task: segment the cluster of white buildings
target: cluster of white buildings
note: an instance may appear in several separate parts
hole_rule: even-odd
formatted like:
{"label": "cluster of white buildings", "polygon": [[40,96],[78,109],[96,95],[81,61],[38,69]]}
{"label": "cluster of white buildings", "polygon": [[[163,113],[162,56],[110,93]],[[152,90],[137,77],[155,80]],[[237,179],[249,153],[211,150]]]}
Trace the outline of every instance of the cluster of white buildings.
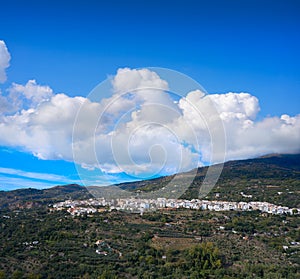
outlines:
{"label": "cluster of white buildings", "polygon": [[157,209],[169,208],[174,209],[185,208],[199,210],[226,211],[232,210],[239,211],[246,211],[257,210],[272,214],[300,214],[300,209],[296,208],[292,208],[276,205],[266,202],[259,202],[255,201],[249,202],[240,202],[218,201],[201,200],[195,199],[191,200],[171,199],[162,198],[152,199],[146,199],[132,198],[107,200],[103,197],[98,199],[78,200],[68,200],[54,204],[50,210],[60,210],[67,209],[68,212],[73,215],[92,214],[98,211],[102,211],[103,207],[110,211],[113,210],[122,210],[141,213],[148,211],[153,211]]}

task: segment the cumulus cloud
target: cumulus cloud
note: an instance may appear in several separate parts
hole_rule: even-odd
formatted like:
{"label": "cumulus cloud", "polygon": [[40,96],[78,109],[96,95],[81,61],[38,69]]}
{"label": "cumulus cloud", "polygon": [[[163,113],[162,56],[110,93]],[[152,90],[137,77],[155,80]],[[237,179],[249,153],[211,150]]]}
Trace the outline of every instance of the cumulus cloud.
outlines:
{"label": "cumulus cloud", "polygon": [[[73,139],[73,146],[76,162],[80,162],[85,161],[85,167],[91,167],[92,164],[96,165],[103,171],[107,173],[125,172],[143,178],[159,173],[170,173],[175,167],[176,163],[182,159],[181,153],[188,153],[188,149],[179,143],[175,144],[176,140],[170,141],[170,130],[168,126],[175,119],[179,116],[178,109],[173,100],[165,91],[169,88],[167,82],[163,80],[155,73],[147,69],[133,70],[126,68],[124,69],[119,69],[116,75],[112,80],[113,95],[109,98],[101,100],[98,105],[98,117],[94,117],[98,122],[89,123],[94,129],[90,134],[92,137],[82,139],[82,128],[86,118],[86,111],[90,111],[91,101],[85,102],[77,119],[76,127]],[[187,164],[183,162],[186,171],[188,168]],[[88,153],[88,160],[85,159]]]}
{"label": "cumulus cloud", "polygon": [[0,40],[0,83],[4,83],[5,82],[7,78],[6,73],[6,68],[10,67],[9,66],[9,62],[11,58],[10,53],[9,53],[5,43],[3,40]]}
{"label": "cumulus cloud", "polygon": [[[158,90],[159,93],[161,89],[162,90],[168,90],[168,83],[164,80],[159,77],[158,74],[148,69],[138,69],[122,68],[118,69],[117,73],[112,82],[113,87],[115,94],[120,94],[135,91],[138,95],[140,90]],[[141,98],[147,98],[152,99],[156,97],[151,94],[147,95],[148,94],[142,94]]]}
{"label": "cumulus cloud", "polygon": [[29,109],[33,108],[39,105],[45,101],[49,101],[53,95],[53,91],[49,86],[45,85],[38,85],[35,80],[30,80],[24,85],[14,83],[6,90],[7,94],[0,94],[0,113],[11,113],[9,114],[15,113],[20,110]]}
{"label": "cumulus cloud", "polygon": [[49,100],[51,96],[52,97],[53,93],[52,89],[48,86],[43,86],[37,85],[36,81],[34,80],[29,80],[25,85],[21,85],[19,84],[13,83],[9,91],[12,96],[23,96],[25,99],[30,101],[31,106],[33,106],[42,102]]}
{"label": "cumulus cloud", "polygon": [[0,89],[0,114],[4,113],[5,112],[9,111],[10,106],[11,106],[8,100],[9,99],[4,96],[3,97],[2,93]]}
{"label": "cumulus cloud", "polygon": [[73,123],[77,112],[82,102],[82,97],[77,97],[71,98],[64,94],[55,94],[46,102],[41,103],[26,110],[22,109],[13,115],[2,116],[2,121],[0,124],[0,144],[6,146],[14,146],[30,152],[41,159],[62,159],[70,161],[72,160],[72,135]]}
{"label": "cumulus cloud", "polygon": [[211,100],[214,102],[220,114],[220,117],[225,121],[230,121],[234,119],[241,120],[250,120],[255,119],[260,109],[258,99],[254,96],[253,96],[248,93],[241,93],[237,94],[232,92],[225,94],[216,94],[210,95]]}
{"label": "cumulus cloud", "polygon": [[[41,159],[74,161],[88,170],[99,169],[103,172],[116,175],[124,172],[139,178],[146,178],[156,175],[163,175],[191,169],[204,164],[222,161],[225,155],[226,160],[253,157],[269,153],[293,153],[300,152],[300,115],[293,116],[285,115],[257,120],[257,116],[260,109],[258,98],[248,93],[206,94],[200,90],[194,90],[176,99],[167,93],[169,86],[158,74],[148,69],[133,69],[125,68],[118,70],[116,75],[111,79],[110,85],[112,94],[105,98],[98,98],[71,97],[63,93],[55,93],[48,85],[40,85],[34,80],[29,80],[25,85],[13,83],[5,94],[0,95],[0,145],[14,147],[33,154]],[[212,158],[213,151],[218,155]],[[225,139],[222,130],[227,134]]]}
{"label": "cumulus cloud", "polygon": [[248,122],[245,126],[245,121],[235,121],[230,123],[226,123],[227,139],[227,144],[226,157],[229,159],[235,159],[252,157],[265,154],[274,153],[300,153],[300,114],[293,117],[287,115],[283,115],[280,117],[268,117],[260,121],[254,122]]}

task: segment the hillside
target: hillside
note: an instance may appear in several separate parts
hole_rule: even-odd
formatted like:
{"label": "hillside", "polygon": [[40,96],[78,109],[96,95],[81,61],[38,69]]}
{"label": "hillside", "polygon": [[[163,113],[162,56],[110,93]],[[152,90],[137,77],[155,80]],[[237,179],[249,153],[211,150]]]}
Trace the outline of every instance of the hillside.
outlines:
{"label": "hillside", "polygon": [[[154,212],[146,212],[142,215],[113,210],[100,206],[92,213],[73,216],[65,210],[53,210],[49,203],[69,199],[86,199],[92,197],[86,187],[72,184],[43,190],[23,189],[7,192],[0,192],[0,278],[47,278],[58,279],[89,278],[93,279],[106,278],[167,278],[171,279],[206,278],[222,279],[227,278],[285,278],[289,279],[300,278],[300,244],[299,215],[284,214],[280,215],[262,213],[257,210],[249,211],[217,211],[163,208]],[[207,199],[234,200],[267,200],[276,204],[299,205],[299,155],[275,155],[266,157],[248,160],[226,162],[220,180]],[[120,187],[134,192],[147,191],[161,187],[173,178],[171,176],[145,181],[121,184]],[[193,183],[183,197],[189,198],[196,197],[207,168],[200,168]],[[182,180],[188,174],[182,174]]]}
{"label": "hillside", "polygon": [[[225,163],[222,173],[216,185],[205,199],[213,199],[231,201],[249,201],[250,198],[242,197],[241,191],[245,195],[252,196],[251,200],[256,201],[267,201],[273,203],[291,207],[300,207],[300,154],[292,155],[280,155],[276,154],[259,158],[243,160],[230,161]],[[162,187],[171,181],[174,176],[169,176],[150,180],[128,183],[118,185],[120,188],[132,191],[153,191]],[[207,171],[207,167],[197,169],[197,174],[193,182],[189,188],[181,198],[190,199],[197,198],[201,186],[204,178]],[[182,181],[184,181],[184,176],[190,173],[183,174]]]}
{"label": "hillside", "polygon": [[[267,201],[271,203],[292,207],[300,207],[300,154],[295,155],[276,155],[260,158],[236,161],[232,161],[225,163],[221,176],[217,184],[207,197],[209,199],[213,199],[241,201]],[[183,197],[186,198],[192,198],[196,196],[203,179],[203,175],[199,175]],[[248,198],[244,196],[249,196]]]}
{"label": "hillside", "polygon": [[25,189],[19,189],[11,191],[0,191],[0,209],[7,208],[13,209],[18,208],[29,208],[37,206],[45,205],[58,201],[68,199],[82,199],[92,197],[88,191],[85,187],[75,184],[68,184],[70,185],[57,186],[47,189],[40,190],[31,188]]}
{"label": "hillside", "polygon": [[[235,201],[249,201],[249,198],[243,197],[241,191],[245,195],[252,195],[251,200],[258,201],[266,201],[277,204],[293,207],[300,207],[300,154],[292,155],[280,155],[276,154],[253,159],[230,161],[225,163],[222,173],[218,182],[206,199],[234,200]],[[31,189],[21,189],[7,192],[3,191],[0,192],[0,208],[10,207],[8,208],[29,207],[36,206],[67,199],[85,199],[92,196],[88,190],[92,191],[95,187],[88,188],[74,184],[59,186],[43,190]],[[142,181],[124,183],[116,185],[122,189],[134,192],[146,191],[145,192],[159,189],[171,181],[174,176],[167,176],[165,177]],[[203,180],[207,171],[207,167],[197,169],[197,174],[192,184],[182,197],[188,199],[197,198]],[[183,184],[186,176],[190,173],[186,173],[182,174]],[[116,186],[104,187],[109,189]]]}

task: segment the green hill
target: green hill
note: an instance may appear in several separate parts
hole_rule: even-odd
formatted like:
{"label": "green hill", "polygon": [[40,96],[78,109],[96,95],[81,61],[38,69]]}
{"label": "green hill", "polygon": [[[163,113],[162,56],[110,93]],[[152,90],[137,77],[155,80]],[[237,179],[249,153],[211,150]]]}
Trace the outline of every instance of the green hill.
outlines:
{"label": "green hill", "polygon": [[[217,184],[205,199],[213,199],[239,201],[249,201],[249,198],[243,197],[241,191],[245,195],[252,196],[251,200],[256,201],[267,201],[276,204],[292,207],[300,207],[300,154],[290,155],[281,155],[275,154],[253,159],[230,161],[225,163],[220,177]],[[0,191],[0,208],[6,208],[29,207],[41,205],[67,199],[86,199],[92,197],[91,192],[96,187],[85,187],[71,183],[70,185],[58,186],[43,190],[31,189],[22,189],[11,191]],[[124,190],[130,191],[134,194],[141,192],[148,192],[160,189],[169,183],[174,177],[174,175],[154,179],[141,181],[124,183],[113,186],[104,187],[109,190],[116,186]],[[197,174],[193,182],[181,198],[189,199],[198,198],[199,191],[203,180],[207,171],[207,167],[197,169]],[[192,174],[188,172],[181,174],[180,179],[184,184],[186,178]]]}
{"label": "green hill", "polygon": [[[291,207],[300,207],[300,154],[290,155],[280,155],[276,154],[259,158],[243,160],[230,161],[225,163],[220,178],[215,186],[205,199],[216,199],[228,201],[248,201],[251,199],[242,196],[241,191],[245,195],[252,196],[251,200],[256,201],[266,201],[273,203]],[[145,181],[120,184],[120,188],[135,192],[140,191],[154,191],[163,187],[172,180],[174,176],[169,176]],[[193,182],[185,193],[180,198],[193,199],[198,198],[200,189],[208,168],[204,167],[197,170],[197,174]],[[189,172],[182,175],[182,180],[184,184],[185,176],[190,176]]]}
{"label": "green hill", "polygon": [[[69,199],[86,199],[92,196],[87,188],[77,185],[65,185],[43,190],[23,189],[8,192],[0,191],[0,278],[40,278],[65,279],[82,278],[88,279],[111,278],[167,278],[171,279],[206,278],[224,279],[237,278],[260,278],[264,279],[283,278],[291,279],[300,278],[300,236],[299,215],[276,215],[252,211],[216,211],[181,209],[173,210],[163,209],[141,215],[120,211],[108,211],[101,207],[97,213],[73,216],[65,210],[50,210],[48,203]],[[291,206],[299,204],[299,155],[274,155],[256,159],[226,162],[223,172],[216,186],[206,199],[235,200],[263,200]],[[118,186],[133,192],[147,191],[159,188],[171,180],[172,176],[150,180],[123,184]],[[193,183],[183,196],[187,198],[197,197],[199,189],[207,168],[200,168]],[[183,180],[189,173],[181,174]]]}

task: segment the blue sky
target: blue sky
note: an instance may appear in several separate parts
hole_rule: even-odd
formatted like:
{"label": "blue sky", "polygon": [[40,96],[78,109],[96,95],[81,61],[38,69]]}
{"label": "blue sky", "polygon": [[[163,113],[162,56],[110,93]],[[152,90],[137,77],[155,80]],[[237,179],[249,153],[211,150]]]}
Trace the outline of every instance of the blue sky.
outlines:
{"label": "blue sky", "polygon": [[[120,68],[165,67],[184,73],[197,81],[210,93],[247,92],[258,98],[260,109],[256,116],[257,120],[284,114],[294,116],[299,113],[300,95],[300,54],[300,1],[281,1],[189,1],[71,1],[11,1],[1,2],[0,31],[0,40],[4,41],[11,55],[10,66],[6,71],[8,80],[0,86],[1,91],[5,93],[12,83],[24,84],[33,79],[39,84],[50,86],[54,93],[64,93],[71,97],[87,95],[97,84],[116,72]],[[12,145],[2,144],[0,151],[0,188],[5,190],[33,185],[38,188],[60,184],[80,181],[73,163],[66,160],[39,159],[26,150]],[[38,173],[51,173],[52,177],[39,176]],[[116,175],[114,181],[121,181],[123,176]],[[34,180],[32,173],[37,173]]]}

